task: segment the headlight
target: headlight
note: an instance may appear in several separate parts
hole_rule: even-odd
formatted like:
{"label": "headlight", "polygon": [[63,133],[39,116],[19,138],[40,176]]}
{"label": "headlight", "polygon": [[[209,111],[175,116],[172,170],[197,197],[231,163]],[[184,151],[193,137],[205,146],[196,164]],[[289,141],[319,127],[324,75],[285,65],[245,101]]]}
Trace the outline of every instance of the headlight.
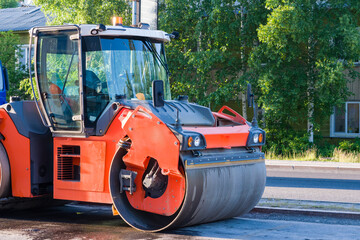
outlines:
{"label": "headlight", "polygon": [[200,136],[195,136],[197,137],[192,138],[194,137],[189,137],[188,140],[188,147],[190,147],[190,148],[194,146],[195,147],[199,147],[201,143],[201,139]]}
{"label": "headlight", "polygon": [[204,137],[200,134],[194,132],[190,132],[190,131],[188,132],[183,132],[187,135],[184,136],[184,139],[188,139],[182,144],[183,148],[180,150],[196,150],[205,149],[206,147],[206,142]]}
{"label": "headlight", "polygon": [[194,146],[196,147],[200,146],[201,140],[199,136],[196,136],[194,140]]}
{"label": "headlight", "polygon": [[265,144],[266,136],[265,132],[261,129],[259,128],[251,128],[249,131],[249,135],[248,137],[246,146],[250,147],[255,146],[260,146]]}
{"label": "headlight", "polygon": [[191,131],[186,131],[186,130],[178,132],[176,129],[170,128],[173,132],[179,141],[180,143],[180,151],[195,150],[201,150],[206,148],[206,140],[204,136],[200,133]]}
{"label": "headlight", "polygon": [[256,143],[258,143],[259,139],[259,134],[254,134],[253,138],[253,142]]}

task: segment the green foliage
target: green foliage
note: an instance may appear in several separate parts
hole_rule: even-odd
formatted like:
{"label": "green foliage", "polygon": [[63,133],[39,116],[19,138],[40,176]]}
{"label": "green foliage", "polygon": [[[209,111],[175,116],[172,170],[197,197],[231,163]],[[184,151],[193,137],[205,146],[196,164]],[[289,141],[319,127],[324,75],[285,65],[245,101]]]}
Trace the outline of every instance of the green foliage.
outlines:
{"label": "green foliage", "polygon": [[36,0],[33,2],[37,5],[41,5],[42,9],[45,13],[48,18],[49,22],[54,25],[59,25],[67,23],[82,24],[111,24],[111,17],[115,15],[122,16],[125,24],[129,24],[131,16],[130,8],[128,2],[125,0]]}
{"label": "green foliage", "polygon": [[219,105],[226,101],[237,99],[242,86],[246,85],[242,76],[247,69],[247,61],[252,45],[257,38],[256,27],[266,19],[263,1],[250,1],[220,0],[203,1],[199,0],[165,0],[160,9],[160,29],[170,32],[175,30],[180,32],[180,40],[173,40],[167,47],[167,53],[170,69],[172,73],[171,80],[173,94],[187,94],[191,100],[204,105],[214,104]]}
{"label": "green foliage", "polygon": [[284,155],[288,156],[301,153],[306,151],[312,148],[313,144],[309,143],[308,136],[306,132],[286,131],[282,131],[278,129],[269,129],[267,132],[267,140],[266,144],[264,148],[265,151],[269,151],[276,155]]}
{"label": "green foliage", "polygon": [[[265,110],[265,121],[268,131],[276,131],[284,133],[290,133],[297,130],[302,129],[309,117],[308,112],[313,110],[314,114],[309,118],[313,123],[319,124],[328,119],[333,110],[333,106],[343,103],[350,94],[346,85],[349,80],[356,77],[352,62],[360,56],[360,33],[358,29],[360,5],[359,1],[337,0],[320,1],[312,0],[266,0],[266,7],[271,10],[266,23],[261,25],[258,29],[260,45],[253,50],[250,62],[252,73],[249,77],[256,87],[260,103]],[[319,125],[315,125],[317,131]]]}
{"label": "green foliage", "polygon": [[18,7],[19,3],[17,0],[0,0],[0,9],[11,8],[13,8]]}
{"label": "green foliage", "polygon": [[[30,78],[26,78],[26,79],[21,80],[19,86],[19,90],[20,90],[24,93],[23,95],[23,99],[34,99],[34,96],[32,88],[30,81]],[[33,82],[35,89],[35,94],[37,99],[39,98],[36,84],[36,80],[35,82],[33,78]]]}
{"label": "green foliage", "polygon": [[356,138],[354,142],[354,140],[344,140],[339,143],[339,145],[338,149],[345,152],[353,152],[360,153],[360,139],[358,138]]}
{"label": "green foliage", "polygon": [[336,147],[337,146],[333,145],[329,144],[331,145],[324,145],[319,148],[317,148],[318,152],[317,150],[317,155],[320,157],[325,158],[329,158],[333,156],[334,152],[334,151]]}
{"label": "green foliage", "polygon": [[20,41],[19,36],[10,31],[8,32],[0,32],[0,59],[3,65],[7,68],[9,77],[9,82],[10,88],[8,92],[7,96],[17,96],[24,97],[24,91],[20,90],[19,87],[20,81],[28,74],[25,70],[25,66],[24,66],[16,60],[20,57],[19,48]]}

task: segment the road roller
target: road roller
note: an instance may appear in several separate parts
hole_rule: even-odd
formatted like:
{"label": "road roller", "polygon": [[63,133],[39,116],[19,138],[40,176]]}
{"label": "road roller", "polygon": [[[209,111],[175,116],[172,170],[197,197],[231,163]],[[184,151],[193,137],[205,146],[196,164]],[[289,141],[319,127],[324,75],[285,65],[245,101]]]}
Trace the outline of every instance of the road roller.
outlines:
{"label": "road roller", "polygon": [[254,121],[250,123],[234,110],[225,106],[215,113],[206,107],[190,102],[187,96],[171,97],[168,69],[164,45],[178,34],[149,29],[148,25],[140,23],[136,26],[74,25],[35,27],[30,30],[30,61],[33,65],[30,75],[35,100],[27,101],[15,97],[0,107],[0,209],[20,208],[28,202],[40,202],[45,199],[111,204],[114,214],[119,216],[131,226],[139,230],[153,232],[227,219],[247,213],[258,203],[264,190],[266,175],[264,154],[261,150],[265,142],[265,133]]}

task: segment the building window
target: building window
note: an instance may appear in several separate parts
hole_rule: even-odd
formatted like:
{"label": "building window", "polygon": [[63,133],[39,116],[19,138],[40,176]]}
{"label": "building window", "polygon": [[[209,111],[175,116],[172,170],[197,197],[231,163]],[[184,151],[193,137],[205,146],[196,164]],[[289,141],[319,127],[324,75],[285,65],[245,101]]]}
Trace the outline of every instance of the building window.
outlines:
{"label": "building window", "polygon": [[[21,56],[18,58],[17,63],[23,65],[27,68],[28,68],[29,54],[29,45],[19,45],[19,49],[18,52]],[[33,58],[34,53],[34,49],[32,49],[32,54],[31,54]]]}
{"label": "building window", "polygon": [[333,137],[349,138],[360,137],[360,102],[346,102],[343,106],[339,107],[335,107],[335,111],[331,118],[330,131],[330,136]]}
{"label": "building window", "polygon": [[357,60],[355,60],[354,65],[356,66],[360,66],[360,58]]}

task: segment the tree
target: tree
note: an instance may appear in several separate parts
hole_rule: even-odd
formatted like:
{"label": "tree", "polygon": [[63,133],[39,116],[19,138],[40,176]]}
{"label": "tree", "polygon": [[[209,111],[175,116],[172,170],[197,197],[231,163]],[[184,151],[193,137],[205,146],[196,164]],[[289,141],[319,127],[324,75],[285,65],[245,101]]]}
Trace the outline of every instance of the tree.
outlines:
{"label": "tree", "polygon": [[247,60],[253,44],[257,39],[256,27],[266,20],[266,10],[264,6],[264,1],[232,0],[213,0],[209,1],[195,0],[165,0],[160,9],[159,18],[160,29],[170,32],[175,30],[180,32],[180,40],[173,40],[167,47],[169,66],[172,73],[171,79],[172,89],[175,94],[184,94],[189,95],[190,99],[204,105],[212,104],[219,105],[229,100],[237,99],[244,83],[242,76],[247,69]]}
{"label": "tree", "polygon": [[36,0],[33,2],[37,5],[40,5],[48,18],[49,22],[54,25],[61,25],[66,23],[83,24],[111,24],[111,17],[115,15],[123,17],[125,24],[129,24],[131,16],[130,7],[126,0]]}
{"label": "tree", "polygon": [[19,4],[20,3],[16,0],[0,0],[0,9],[10,8],[14,8],[18,6]]}
{"label": "tree", "polygon": [[343,103],[349,95],[346,82],[356,77],[356,73],[353,69],[353,61],[360,56],[360,34],[358,30],[360,2],[356,0],[328,0],[324,1],[312,0],[266,0],[266,6],[271,12],[268,17],[267,23],[260,26],[258,30],[260,45],[253,51],[251,60],[252,74],[252,80],[258,88],[259,100],[266,112],[266,125],[268,132],[268,138],[274,146],[278,144],[278,153],[283,146],[289,146],[289,140],[295,137],[302,130],[302,136],[308,136],[304,127],[308,119],[310,124],[315,124],[315,131],[319,129],[319,124],[328,119],[333,111],[333,106]]}
{"label": "tree", "polygon": [[27,74],[25,70],[25,66],[24,66],[16,60],[19,59],[19,47],[20,41],[19,36],[15,34],[11,31],[7,32],[0,32],[0,59],[3,65],[7,68],[9,77],[9,82],[10,88],[7,96],[23,96],[24,93],[19,89],[20,82]]}

